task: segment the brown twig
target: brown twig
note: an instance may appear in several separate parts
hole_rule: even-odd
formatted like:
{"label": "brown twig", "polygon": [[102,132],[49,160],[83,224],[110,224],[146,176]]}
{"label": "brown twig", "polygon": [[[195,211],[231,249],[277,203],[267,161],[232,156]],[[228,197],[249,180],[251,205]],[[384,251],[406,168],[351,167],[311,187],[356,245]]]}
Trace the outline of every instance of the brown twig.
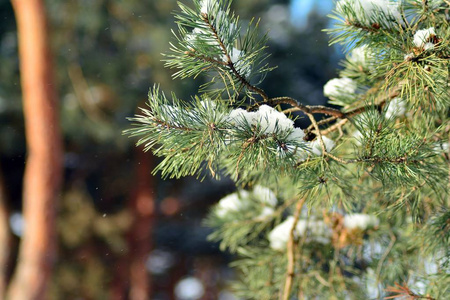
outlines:
{"label": "brown twig", "polygon": [[322,135],[315,119],[313,115],[309,113],[306,113],[306,114],[309,118],[315,129],[317,133],[319,142],[322,150],[322,155],[325,156],[326,154],[326,150],[322,137]]}
{"label": "brown twig", "polygon": [[[317,125],[324,125],[334,121],[338,119],[348,119],[355,116],[360,114],[370,109],[379,109],[383,107],[386,103],[388,99],[392,99],[398,96],[400,92],[398,87],[392,89],[392,91],[386,96],[378,97],[373,102],[377,104],[371,105],[361,106],[347,112],[342,112],[342,115],[336,114],[329,114],[331,117],[318,121],[317,120]],[[315,129],[312,123],[308,128],[303,131],[307,134],[311,132]],[[296,107],[292,108],[284,111],[285,112],[291,112],[301,110]],[[323,112],[317,112],[313,109],[311,113],[323,113],[328,114]],[[316,106],[308,106],[309,108],[316,108]]]}
{"label": "brown twig", "polygon": [[294,221],[291,229],[287,246],[287,255],[288,259],[287,270],[285,285],[281,299],[284,300],[288,300],[291,292],[292,287],[292,283],[295,276],[295,231],[300,215],[303,206],[306,199],[306,197],[303,197],[297,202],[294,215]]}
{"label": "brown twig", "polygon": [[369,28],[369,26],[366,26],[358,22],[352,22],[349,20],[345,20],[345,22],[347,25],[355,27],[371,33],[378,33],[379,29],[380,29],[380,25],[377,23],[372,24]]}
{"label": "brown twig", "polygon": [[249,110],[253,110],[257,107],[265,103],[270,104],[268,105],[275,106],[281,104],[288,104],[294,107],[287,111],[289,112],[300,111],[306,113],[314,114],[316,113],[320,113],[335,116],[339,118],[345,118],[345,113],[333,108],[319,105],[315,106],[304,105],[300,103],[295,99],[290,97],[275,97],[277,98],[272,98],[263,103],[257,103],[249,108]]}
{"label": "brown twig", "polygon": [[172,129],[186,131],[186,132],[195,131],[191,128],[190,128],[182,126],[174,125],[164,121],[154,118],[151,120],[155,123],[153,125],[157,126],[161,126],[168,129]]}
{"label": "brown twig", "polygon": [[343,119],[338,122],[334,124],[326,129],[322,131],[321,132],[322,135],[326,135],[336,130],[341,129],[343,125],[345,125],[348,121],[350,119]]}
{"label": "brown twig", "polygon": [[310,119],[317,133],[319,142],[322,150],[322,154],[323,156],[327,156],[336,161],[344,164],[348,164],[349,162],[333,155],[328,152],[327,151],[322,138],[322,134],[320,131],[316,121],[313,115],[311,114],[307,114],[307,115]]}
{"label": "brown twig", "polygon": [[221,61],[204,55],[198,54],[192,49],[192,51],[186,51],[185,54],[191,57],[213,64],[217,64],[222,66],[226,66],[228,65],[227,62]]}
{"label": "brown twig", "polygon": [[391,286],[387,288],[386,289],[387,292],[396,293],[398,293],[392,296],[383,297],[385,298],[383,299],[393,299],[403,297],[401,298],[407,297],[411,300],[420,299],[433,300],[437,300],[429,295],[421,296],[423,295],[418,295],[409,289],[407,285],[406,284],[402,285],[395,283],[395,287]]}

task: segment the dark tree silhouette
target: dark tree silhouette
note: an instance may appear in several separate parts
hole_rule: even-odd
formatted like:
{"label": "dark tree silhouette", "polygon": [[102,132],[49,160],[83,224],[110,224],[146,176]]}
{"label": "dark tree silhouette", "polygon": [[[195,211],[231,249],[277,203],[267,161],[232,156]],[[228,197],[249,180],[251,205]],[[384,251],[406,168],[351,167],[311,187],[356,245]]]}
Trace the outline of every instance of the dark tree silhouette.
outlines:
{"label": "dark tree silhouette", "polygon": [[130,261],[129,265],[130,271],[130,289],[129,297],[133,300],[145,300],[150,299],[151,291],[151,279],[145,267],[145,262],[152,247],[152,239],[154,223],[155,209],[155,180],[149,171],[153,168],[153,156],[149,153],[145,153],[139,147],[136,154],[136,169],[135,173],[136,181],[134,194],[129,203],[129,208],[132,213],[134,220],[129,232]]}
{"label": "dark tree silhouette", "polygon": [[0,298],[2,298],[5,293],[8,279],[8,262],[10,257],[11,249],[11,238],[10,234],[8,221],[9,215],[7,207],[7,195],[6,188],[1,168],[0,165]]}

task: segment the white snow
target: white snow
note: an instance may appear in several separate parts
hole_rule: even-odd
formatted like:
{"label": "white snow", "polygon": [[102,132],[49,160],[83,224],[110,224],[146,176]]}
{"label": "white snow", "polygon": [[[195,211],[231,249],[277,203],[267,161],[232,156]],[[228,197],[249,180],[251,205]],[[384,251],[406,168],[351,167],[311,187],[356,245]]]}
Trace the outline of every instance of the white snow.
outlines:
{"label": "white snow", "polygon": [[371,58],[371,54],[367,45],[363,45],[363,46],[353,49],[349,57],[349,61],[355,64],[365,66],[367,62],[367,60]]}
{"label": "white snow", "polygon": [[414,53],[409,53],[405,55],[404,58],[405,61],[410,61],[415,57]]}
{"label": "white snow", "polygon": [[257,113],[256,118],[256,122],[261,125],[262,131],[267,134],[273,133],[279,130],[282,131],[287,131],[294,128],[294,122],[285,115],[284,113],[280,112],[273,108],[267,105],[261,105]]}
{"label": "white snow", "polygon": [[241,108],[236,108],[231,111],[229,115],[229,122],[237,126],[240,126],[244,124],[247,125],[253,125],[255,124],[256,112],[250,112],[245,110]]}
{"label": "white snow", "polygon": [[241,190],[243,191],[233,193],[228,195],[221,199],[217,205],[217,209],[216,212],[219,217],[224,217],[229,213],[234,211],[234,212],[238,211],[243,208],[243,204],[242,199],[244,199],[248,197],[248,192],[244,190]]}
{"label": "white snow", "polygon": [[249,125],[260,126],[262,133],[269,134],[281,131],[286,131],[294,129],[294,122],[287,117],[286,115],[267,105],[261,105],[257,112],[248,112],[245,110],[239,108],[232,111],[229,116],[229,121],[234,124],[238,126],[242,125],[244,121]]}
{"label": "white snow", "polygon": [[[248,77],[251,73],[251,65],[247,63],[246,64],[244,59],[245,55],[246,54],[242,51],[238,49],[233,47],[229,53],[230,58],[236,69],[239,73],[245,77]],[[225,62],[229,61],[228,60],[226,55],[223,55],[223,56],[222,60]]]}
{"label": "white snow", "polygon": [[287,140],[290,141],[299,141],[303,139],[305,135],[303,130],[300,128],[294,128],[290,134],[288,135]]}
{"label": "white snow", "polygon": [[351,230],[353,229],[368,230],[366,229],[377,227],[379,224],[379,220],[376,216],[364,214],[356,213],[357,214],[352,214],[344,216],[344,225],[347,229]]}
{"label": "white snow", "polygon": [[392,99],[388,104],[385,115],[387,118],[403,116],[406,112],[406,102],[401,98],[396,98]]}
{"label": "white snow", "polygon": [[194,28],[192,32],[187,34],[186,33],[185,40],[188,42],[189,46],[195,49],[200,41],[208,45],[215,46],[213,47],[219,48],[220,46],[218,42],[212,33],[207,30],[200,28]]}
{"label": "white snow", "polygon": [[413,40],[414,45],[419,48],[423,48],[426,50],[434,48],[434,44],[430,42],[430,39],[436,35],[434,27],[431,27],[427,29],[418,30],[415,34]]}
{"label": "white snow", "polygon": [[256,185],[252,191],[241,190],[237,192],[230,194],[226,196],[220,200],[216,207],[216,213],[218,217],[223,218],[227,216],[228,214],[246,209],[252,204],[251,201],[258,201],[258,204],[260,204],[260,213],[256,218],[257,220],[262,219],[271,215],[274,213],[274,209],[278,202],[276,197],[274,193],[268,188],[260,185]]}
{"label": "white snow", "polygon": [[[249,112],[243,109],[238,108],[231,111],[228,117],[228,121],[234,126],[244,129],[248,127],[257,128],[264,134],[273,134],[288,133],[284,142],[286,143],[286,148],[277,152],[281,154],[286,150],[291,153],[294,153],[299,160],[305,160],[310,152],[316,155],[322,155],[320,144],[318,140],[312,142],[303,142],[304,134],[303,129],[294,127],[294,122],[286,116],[286,115],[267,105],[261,105],[258,111],[254,112]],[[334,141],[323,135],[323,140],[327,151],[331,151],[335,145]],[[301,148],[297,145],[300,143],[304,143],[305,148]]]}
{"label": "white snow", "polygon": [[[308,234],[306,241],[309,242],[315,242],[325,244],[329,243],[332,232],[330,228],[321,220],[317,220],[313,219],[309,220],[299,219],[294,231],[294,238],[297,239],[303,235]],[[294,216],[289,216],[286,220],[278,225],[269,233],[268,238],[272,249],[281,251],[285,249],[290,235],[291,230],[294,224]]]}
{"label": "white snow", "polygon": [[434,144],[434,149],[435,153],[439,153],[438,154],[442,152],[447,153],[449,152],[450,145],[449,142],[437,142],[435,143]]}
{"label": "white snow", "polygon": [[215,0],[202,0],[200,4],[200,12],[203,14],[208,14],[210,10],[214,4]]}
{"label": "white snow", "polygon": [[[270,242],[270,247],[275,250],[282,250],[286,248],[286,245],[289,239],[291,228],[292,230],[294,222],[294,218],[295,217],[291,216],[286,219],[286,220],[275,227],[273,229],[269,234],[268,238]],[[294,233],[299,230],[298,225],[297,226],[296,230]]]}
{"label": "white snow", "polygon": [[341,78],[335,78],[328,81],[325,85],[323,91],[325,96],[332,98],[341,97],[345,97],[352,96],[356,91],[357,85],[355,81],[349,78],[345,77]]}
{"label": "white snow", "polygon": [[230,52],[230,58],[233,63],[237,63],[240,59],[242,54],[244,53],[236,48],[233,48]]}
{"label": "white snow", "polygon": [[258,199],[263,203],[267,204],[273,207],[277,205],[277,199],[273,191],[266,187],[260,185],[256,185],[253,190],[253,196]]}
{"label": "white snow", "polygon": [[[310,145],[313,153],[318,156],[322,155],[322,149],[320,143],[319,138],[316,138]],[[326,136],[322,136],[322,138],[325,148],[326,151],[329,152],[335,147],[335,142],[327,137]]]}

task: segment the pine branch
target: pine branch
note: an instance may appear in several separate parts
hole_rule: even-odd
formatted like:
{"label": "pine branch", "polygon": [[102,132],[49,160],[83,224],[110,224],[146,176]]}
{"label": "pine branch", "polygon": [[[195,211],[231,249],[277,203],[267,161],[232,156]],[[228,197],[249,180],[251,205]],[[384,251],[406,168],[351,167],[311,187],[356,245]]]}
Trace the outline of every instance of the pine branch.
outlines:
{"label": "pine branch", "polygon": [[[415,263],[425,249],[424,257],[439,253],[449,254],[445,248],[448,243],[448,204],[446,200],[449,178],[447,142],[448,138],[448,86],[449,30],[448,13],[442,4],[430,2],[426,12],[414,2],[382,1],[339,1],[335,17],[341,21],[332,32],[334,42],[341,42],[351,51],[344,62],[340,78],[330,80],[324,88],[324,93],[337,108],[318,105],[305,105],[288,96],[270,98],[255,82],[255,75],[264,75],[268,68],[259,66],[267,56],[262,53],[266,39],[258,38],[257,25],[251,23],[243,37],[238,19],[230,10],[230,1],[222,0],[215,2],[195,0],[194,10],[180,3],[182,12],[176,16],[179,27],[178,44],[172,45],[167,65],[179,68],[175,76],[194,77],[206,71],[213,76],[210,83],[199,88],[207,94],[188,103],[175,99],[168,101],[153,91],[149,110],[135,120],[139,125],[129,133],[140,137],[139,143],[144,144],[164,159],[157,169],[170,176],[199,175],[204,168],[216,176],[220,169],[240,186],[266,185],[277,191],[279,197],[271,206],[251,197],[249,201],[219,202],[208,218],[208,225],[216,228],[209,238],[220,242],[220,248],[237,254],[240,260],[234,264],[242,275],[241,282],[235,285],[239,298],[288,300],[291,295],[308,298],[369,298],[364,281],[358,282],[355,277],[378,281],[399,282],[405,273],[418,269],[411,281],[420,282],[414,276],[421,271]],[[441,273],[423,278],[436,298],[447,292],[443,275],[448,268],[448,258],[434,259]],[[295,128],[292,112],[303,112],[312,124],[305,129]],[[420,231],[424,244],[414,239],[415,231],[408,221],[411,217],[427,223]],[[248,104],[245,110],[233,107],[233,101],[243,95],[253,101],[261,96],[260,102]],[[311,204],[311,218],[300,220],[300,214],[306,200]],[[341,216],[322,222],[329,212],[326,205],[343,212]],[[294,216],[283,226],[282,218],[295,200]],[[225,85],[214,89],[205,89],[221,79]],[[360,220],[375,217],[371,224],[362,226]],[[409,297],[422,297],[406,288]],[[369,249],[370,245],[378,245],[376,250]]]}
{"label": "pine branch", "polygon": [[352,26],[358,29],[360,29],[369,33],[379,33],[380,25],[376,23],[374,23],[370,26],[366,26],[362,24],[357,22],[353,22],[349,20],[345,20],[345,24],[349,26]]}
{"label": "pine branch", "polygon": [[211,22],[210,22],[208,14],[202,14],[202,19],[207,25],[213,33],[213,34],[221,49],[226,58],[226,66],[228,66],[231,71],[242,84],[248,88],[248,89],[257,93],[266,101],[268,98],[267,94],[261,89],[255,86],[251,85],[247,79],[237,70],[231,58],[227,48],[222,40],[219,36],[217,30]]}
{"label": "pine branch", "polygon": [[200,60],[204,62],[208,62],[209,63],[223,66],[227,66],[229,64],[226,62],[222,61],[209,57],[200,54],[196,54],[194,49],[190,50],[192,51],[186,51],[185,54],[189,56]]}

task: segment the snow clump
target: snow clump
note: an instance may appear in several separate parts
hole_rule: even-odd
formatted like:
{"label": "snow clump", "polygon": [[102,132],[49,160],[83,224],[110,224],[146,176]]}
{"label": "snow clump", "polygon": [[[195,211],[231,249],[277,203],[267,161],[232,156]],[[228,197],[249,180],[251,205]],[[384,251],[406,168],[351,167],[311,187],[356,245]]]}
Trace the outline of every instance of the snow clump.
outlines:
{"label": "snow clump", "polygon": [[357,229],[364,231],[378,226],[379,224],[379,220],[376,216],[371,215],[356,213],[357,214],[352,214],[344,216],[344,225],[348,230],[352,230]]}
{"label": "snow clump", "polygon": [[210,10],[214,4],[215,0],[202,0],[200,3],[200,12],[203,14],[208,14]]}
{"label": "snow clump", "polygon": [[242,199],[247,199],[249,194],[247,191],[244,190],[230,194],[226,196],[220,200],[216,207],[216,212],[218,216],[223,218],[224,217],[231,212],[236,212],[242,209],[244,205],[243,204]]}
{"label": "snow clump", "polygon": [[198,47],[198,45],[203,44],[211,46],[216,48],[217,51],[220,52],[220,45],[215,37],[212,33],[207,30],[199,28],[194,28],[192,32],[185,35],[185,39],[188,44],[189,47],[192,51]]}
{"label": "snow clump", "polygon": [[258,185],[257,184],[251,192],[243,190],[230,194],[221,199],[216,206],[215,212],[218,217],[223,218],[227,216],[231,213],[235,213],[248,208],[258,200],[258,206],[260,206],[260,213],[257,217],[257,219],[264,218],[274,213],[275,208],[278,202],[276,197],[274,193],[269,188]]}
{"label": "snow clump", "polygon": [[369,49],[367,45],[364,45],[353,49],[348,59],[351,62],[358,65],[365,66],[368,62],[372,56],[372,54]]}
{"label": "snow clump", "polygon": [[[313,153],[318,156],[322,155],[322,148],[318,137],[317,139],[312,142],[311,143],[311,148]],[[329,152],[335,147],[335,142],[329,138],[325,136],[322,136],[322,138],[325,148],[326,151]]]}
{"label": "snow clump", "polygon": [[406,102],[401,98],[397,98],[399,97],[392,99],[389,103],[387,107],[386,112],[385,114],[387,118],[403,116],[406,112]]}
{"label": "snow clump", "polygon": [[433,49],[434,47],[433,39],[436,35],[434,27],[430,27],[430,28],[417,31],[414,36],[413,41],[416,47],[421,48],[425,50]]}
{"label": "snow clump", "polygon": [[323,91],[324,95],[331,98],[343,97],[347,97],[352,96],[354,95],[356,91],[357,85],[355,81],[349,78],[345,77],[341,78],[335,78],[328,81],[325,85]]}
{"label": "snow clump", "polygon": [[441,141],[442,142],[438,142],[434,143],[434,147],[433,148],[435,152],[436,153],[438,154],[442,152],[444,153],[448,153],[450,148],[450,144],[449,142],[445,142]]}
{"label": "snow clump", "polygon": [[[307,220],[299,219],[294,230],[294,238],[297,239],[307,234],[306,242],[315,242],[323,244],[327,244],[330,243],[330,238],[332,234],[331,230],[323,221],[319,220]],[[269,233],[268,238],[270,243],[270,247],[274,250],[281,251],[285,249],[289,239],[291,230],[292,230],[294,223],[294,216],[289,216],[286,220],[278,225]]]}
{"label": "snow clump", "polygon": [[[245,54],[244,52],[233,47],[229,53],[229,57],[235,68],[240,74],[246,77],[249,77],[251,73],[251,64],[245,62]],[[228,58],[227,55],[223,55],[223,60],[226,64],[228,62]]]}
{"label": "snow clump", "polygon": [[[294,127],[294,122],[283,113],[278,111],[274,108],[267,105],[261,105],[258,110],[259,111],[250,112],[240,108],[232,110],[229,115],[228,120],[233,126],[237,126],[241,129],[245,129],[249,127],[258,128],[262,134],[276,134],[278,135],[287,134],[284,142],[286,143],[284,150],[295,154],[299,160],[305,160],[310,152],[316,155],[322,155],[322,150],[318,139],[312,142],[308,142],[302,141],[305,135],[302,129]],[[328,152],[334,148],[335,144],[332,140],[322,135],[322,137],[325,147]],[[303,143],[304,148],[297,147],[301,143]]]}
{"label": "snow clump", "polygon": [[[269,134],[283,132],[291,130],[291,132],[294,128],[294,122],[286,116],[286,115],[267,105],[261,105],[258,111],[254,112],[249,112],[243,109],[239,108],[234,110],[230,113],[229,118],[230,123],[234,124],[240,127],[244,127],[247,125],[258,127],[260,127],[263,134]],[[295,133],[298,135],[298,132]]]}

